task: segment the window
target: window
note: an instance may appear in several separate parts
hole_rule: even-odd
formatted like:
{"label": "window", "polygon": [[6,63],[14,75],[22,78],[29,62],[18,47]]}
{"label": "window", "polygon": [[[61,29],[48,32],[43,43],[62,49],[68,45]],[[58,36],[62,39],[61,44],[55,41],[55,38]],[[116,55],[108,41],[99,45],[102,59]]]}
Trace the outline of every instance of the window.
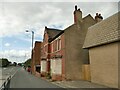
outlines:
{"label": "window", "polygon": [[57,40],[55,40],[55,48],[54,46],[56,52],[57,50]]}
{"label": "window", "polygon": [[53,52],[53,43],[51,43],[51,52]]}
{"label": "window", "polygon": [[58,39],[58,50],[62,49],[61,48],[61,39]]}

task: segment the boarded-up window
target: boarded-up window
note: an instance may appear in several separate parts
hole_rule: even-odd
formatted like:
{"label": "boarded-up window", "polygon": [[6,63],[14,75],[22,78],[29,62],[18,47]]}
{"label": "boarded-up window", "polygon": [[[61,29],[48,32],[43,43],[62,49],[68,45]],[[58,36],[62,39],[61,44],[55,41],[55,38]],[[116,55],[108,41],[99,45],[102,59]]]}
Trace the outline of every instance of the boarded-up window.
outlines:
{"label": "boarded-up window", "polygon": [[62,74],[62,63],[61,59],[55,59],[51,60],[51,74]]}
{"label": "boarded-up window", "polygon": [[41,72],[46,72],[47,67],[47,63],[44,59],[42,62],[41,60]]}

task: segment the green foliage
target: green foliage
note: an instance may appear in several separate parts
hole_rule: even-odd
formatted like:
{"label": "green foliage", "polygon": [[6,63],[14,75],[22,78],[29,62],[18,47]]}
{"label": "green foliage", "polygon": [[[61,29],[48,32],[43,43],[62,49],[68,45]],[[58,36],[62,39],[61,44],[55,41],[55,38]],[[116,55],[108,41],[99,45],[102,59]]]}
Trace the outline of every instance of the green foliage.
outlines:
{"label": "green foliage", "polygon": [[12,62],[7,61],[9,60],[5,58],[1,58],[0,61],[0,67],[6,67]]}
{"label": "green foliage", "polygon": [[31,66],[31,59],[27,59],[24,64],[25,66],[26,67]]}
{"label": "green foliage", "polygon": [[15,62],[13,62],[13,65],[16,66],[18,64]]}

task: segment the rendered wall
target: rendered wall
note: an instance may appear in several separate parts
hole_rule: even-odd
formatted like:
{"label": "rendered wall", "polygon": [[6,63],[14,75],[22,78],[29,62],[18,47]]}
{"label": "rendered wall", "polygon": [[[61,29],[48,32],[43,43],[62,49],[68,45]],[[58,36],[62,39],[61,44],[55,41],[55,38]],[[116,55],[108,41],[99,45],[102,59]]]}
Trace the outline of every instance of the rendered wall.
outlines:
{"label": "rendered wall", "polygon": [[110,44],[105,45],[101,46],[100,46],[93,48],[92,47],[89,51],[90,61],[91,77],[91,81],[95,83],[102,84],[110,87],[117,88],[118,88],[118,43],[112,43]]}
{"label": "rendered wall", "polygon": [[79,25],[75,24],[69,27],[65,30],[65,77],[68,79],[77,80],[81,80],[82,78],[82,65],[85,64],[89,63],[88,54],[88,50],[84,50],[83,47],[82,49],[84,41],[88,28],[89,27],[94,24],[95,24],[95,22],[92,18],[88,16],[89,17],[85,17],[87,18],[83,20]]}

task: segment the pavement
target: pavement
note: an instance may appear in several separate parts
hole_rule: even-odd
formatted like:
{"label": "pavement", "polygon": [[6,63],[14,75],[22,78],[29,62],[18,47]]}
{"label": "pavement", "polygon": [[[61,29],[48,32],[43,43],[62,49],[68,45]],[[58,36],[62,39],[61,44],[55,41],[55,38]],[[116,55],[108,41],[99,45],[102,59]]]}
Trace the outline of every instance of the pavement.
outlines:
{"label": "pavement", "polygon": [[52,83],[64,88],[110,88],[108,87],[103,85],[95,84],[97,83],[92,83],[88,81],[84,81],[80,80],[82,81],[56,81],[52,82]]}

